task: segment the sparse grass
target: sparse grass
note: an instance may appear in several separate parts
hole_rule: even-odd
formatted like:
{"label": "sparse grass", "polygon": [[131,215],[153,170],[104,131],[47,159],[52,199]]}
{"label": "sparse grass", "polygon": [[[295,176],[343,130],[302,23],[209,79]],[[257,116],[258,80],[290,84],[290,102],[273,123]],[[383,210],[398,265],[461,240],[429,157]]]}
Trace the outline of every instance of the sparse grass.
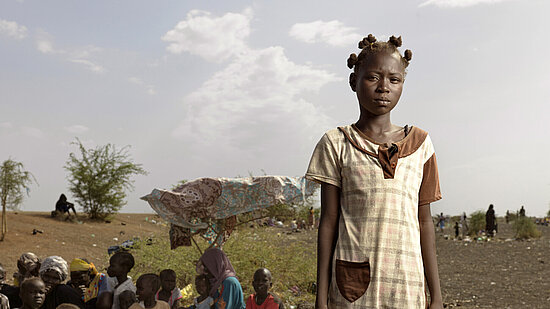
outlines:
{"label": "sparse grass", "polygon": [[485,229],[485,212],[481,210],[480,210],[473,212],[470,216],[469,220],[469,224],[468,235],[473,236],[477,236],[478,232]]}
{"label": "sparse grass", "polygon": [[[249,228],[241,225],[231,236],[224,246],[224,250],[227,254],[238,275],[245,297],[254,292],[251,282],[256,269],[263,267],[269,268],[273,275],[273,285],[272,292],[276,293],[289,305],[304,302],[313,303],[315,296],[309,291],[316,278],[316,231],[308,231],[300,233],[285,234],[286,230],[274,228]],[[181,289],[188,284],[194,283],[195,272],[195,264],[200,255],[196,247],[180,247],[171,251],[167,236],[161,238],[155,238],[152,245],[146,245],[142,241],[132,252],[137,263],[130,274],[136,281],[140,274],[151,272],[157,273],[166,268],[174,269],[178,275],[178,285]],[[202,251],[208,247],[206,242],[197,238],[198,243]],[[292,286],[297,286],[301,292],[298,296],[290,291]]]}
{"label": "sparse grass", "polygon": [[513,226],[515,233],[515,238],[520,239],[539,238],[541,235],[541,231],[538,230],[535,224],[531,218],[527,217],[517,217],[513,224]]}

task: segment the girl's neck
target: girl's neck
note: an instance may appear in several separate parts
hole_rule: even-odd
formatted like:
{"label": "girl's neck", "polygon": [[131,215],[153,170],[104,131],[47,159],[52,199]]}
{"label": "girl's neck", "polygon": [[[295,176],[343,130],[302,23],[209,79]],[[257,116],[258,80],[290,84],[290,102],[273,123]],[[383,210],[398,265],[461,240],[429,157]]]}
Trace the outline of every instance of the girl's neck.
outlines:
{"label": "girl's neck", "polygon": [[269,294],[269,293],[265,295],[261,295],[257,294],[255,296],[255,301],[257,305],[262,305],[265,301],[267,298]]}
{"label": "girl's neck", "polygon": [[363,132],[372,132],[376,134],[380,134],[390,132],[395,130],[395,126],[391,122],[391,118],[389,113],[382,115],[374,115],[364,110],[361,110],[360,118],[355,124],[357,128]]}
{"label": "girl's neck", "polygon": [[124,275],[116,276],[118,284],[117,283],[117,287],[121,285],[121,284],[127,280],[128,280],[127,274]]}
{"label": "girl's neck", "polygon": [[148,299],[146,299],[142,302],[144,302],[144,307],[147,308],[151,308],[155,306],[156,305],[156,301],[154,297],[154,296]]}

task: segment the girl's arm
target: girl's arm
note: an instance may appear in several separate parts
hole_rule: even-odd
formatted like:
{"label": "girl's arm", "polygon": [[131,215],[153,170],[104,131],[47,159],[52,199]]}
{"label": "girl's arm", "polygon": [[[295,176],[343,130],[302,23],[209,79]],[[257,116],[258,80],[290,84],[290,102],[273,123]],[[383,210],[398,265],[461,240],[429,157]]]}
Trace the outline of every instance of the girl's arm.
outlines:
{"label": "girl's arm", "polygon": [[337,238],[338,229],[340,189],[336,186],[322,182],[321,189],[321,214],[318,235],[317,270],[317,281],[318,283],[316,301],[316,309],[322,309],[327,308],[328,302],[328,291],[331,279],[332,269],[331,270],[333,256]]}
{"label": "girl's arm", "polygon": [[420,205],[418,215],[420,230],[420,238],[422,255],[425,273],[430,294],[430,309],[437,308],[443,308],[443,305],[438,272],[438,268],[435,243],[435,233],[430,208],[430,204]]}

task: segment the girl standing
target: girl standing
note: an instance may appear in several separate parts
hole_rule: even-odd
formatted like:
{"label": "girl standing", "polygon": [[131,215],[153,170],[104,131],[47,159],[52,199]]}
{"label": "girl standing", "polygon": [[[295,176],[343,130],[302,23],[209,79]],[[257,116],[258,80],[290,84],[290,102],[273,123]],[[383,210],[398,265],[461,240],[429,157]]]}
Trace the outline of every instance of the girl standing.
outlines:
{"label": "girl standing", "polygon": [[430,308],[443,308],[436,259],[434,229],[429,204],[441,198],[436,161],[433,147],[427,132],[415,127],[401,127],[391,123],[390,114],[397,103],[402,92],[407,67],[412,57],[412,52],[407,49],[402,57],[397,48],[401,46],[401,38],[391,37],[388,42],[377,42],[374,36],[370,35],[359,43],[360,55],[351,54],[348,60],[348,67],[354,70],[349,79],[351,88],[357,95],[360,111],[359,120],[354,124],[327,131],[317,145],[312,156],[306,177],[321,183],[321,214],[318,238],[318,290],[315,308],[426,308],[425,277],[430,293]]}

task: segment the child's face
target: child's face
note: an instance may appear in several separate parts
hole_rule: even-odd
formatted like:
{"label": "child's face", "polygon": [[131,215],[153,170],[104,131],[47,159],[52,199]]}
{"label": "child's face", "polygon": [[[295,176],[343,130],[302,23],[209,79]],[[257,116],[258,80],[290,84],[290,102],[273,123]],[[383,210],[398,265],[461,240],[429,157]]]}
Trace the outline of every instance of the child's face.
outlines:
{"label": "child's face", "polygon": [[136,298],[135,294],[131,291],[129,290],[125,290],[127,291],[123,291],[119,296],[119,300],[120,308],[122,309],[126,309],[136,302]]}
{"label": "child's face", "polygon": [[254,274],[254,279],[252,283],[254,289],[257,295],[264,296],[266,296],[268,292],[272,285],[271,275],[270,274],[263,271],[259,271]]}
{"label": "child's face", "polygon": [[54,287],[62,282],[62,281],[59,274],[54,270],[48,270],[41,274],[41,278],[43,281],[45,285],[46,293],[48,293],[53,290],[51,289]]}
{"label": "child's face", "polygon": [[72,271],[70,274],[71,280],[74,286],[79,286],[81,285],[88,286],[91,281],[90,272],[88,271]]}
{"label": "child's face", "polygon": [[361,108],[374,116],[379,116],[389,113],[397,104],[402,92],[404,79],[404,69],[399,55],[396,53],[379,52],[369,57],[365,63],[361,65],[357,72],[356,89],[355,89]]}
{"label": "child's face", "polygon": [[22,292],[20,296],[23,304],[33,309],[41,307],[45,299],[46,295],[46,287],[44,283],[40,280],[34,280],[33,282],[28,284]]}
{"label": "child's face", "polygon": [[156,291],[153,290],[153,286],[151,281],[147,279],[141,279],[143,280],[138,280],[136,284],[136,290],[137,298],[141,301],[149,300],[155,296]]}
{"label": "child's face", "polygon": [[111,257],[110,262],[110,264],[107,270],[108,275],[111,277],[116,277],[121,276],[128,273],[127,266],[123,265],[122,260],[114,256],[115,257]]}
{"label": "child's face", "polygon": [[176,276],[175,276],[171,274],[167,274],[169,275],[165,275],[161,276],[161,285],[162,289],[168,291],[172,291],[176,286]]}
{"label": "child's face", "polygon": [[195,281],[195,285],[196,289],[200,296],[201,295],[208,295],[209,292],[208,287],[208,279],[204,277],[196,277]]}

